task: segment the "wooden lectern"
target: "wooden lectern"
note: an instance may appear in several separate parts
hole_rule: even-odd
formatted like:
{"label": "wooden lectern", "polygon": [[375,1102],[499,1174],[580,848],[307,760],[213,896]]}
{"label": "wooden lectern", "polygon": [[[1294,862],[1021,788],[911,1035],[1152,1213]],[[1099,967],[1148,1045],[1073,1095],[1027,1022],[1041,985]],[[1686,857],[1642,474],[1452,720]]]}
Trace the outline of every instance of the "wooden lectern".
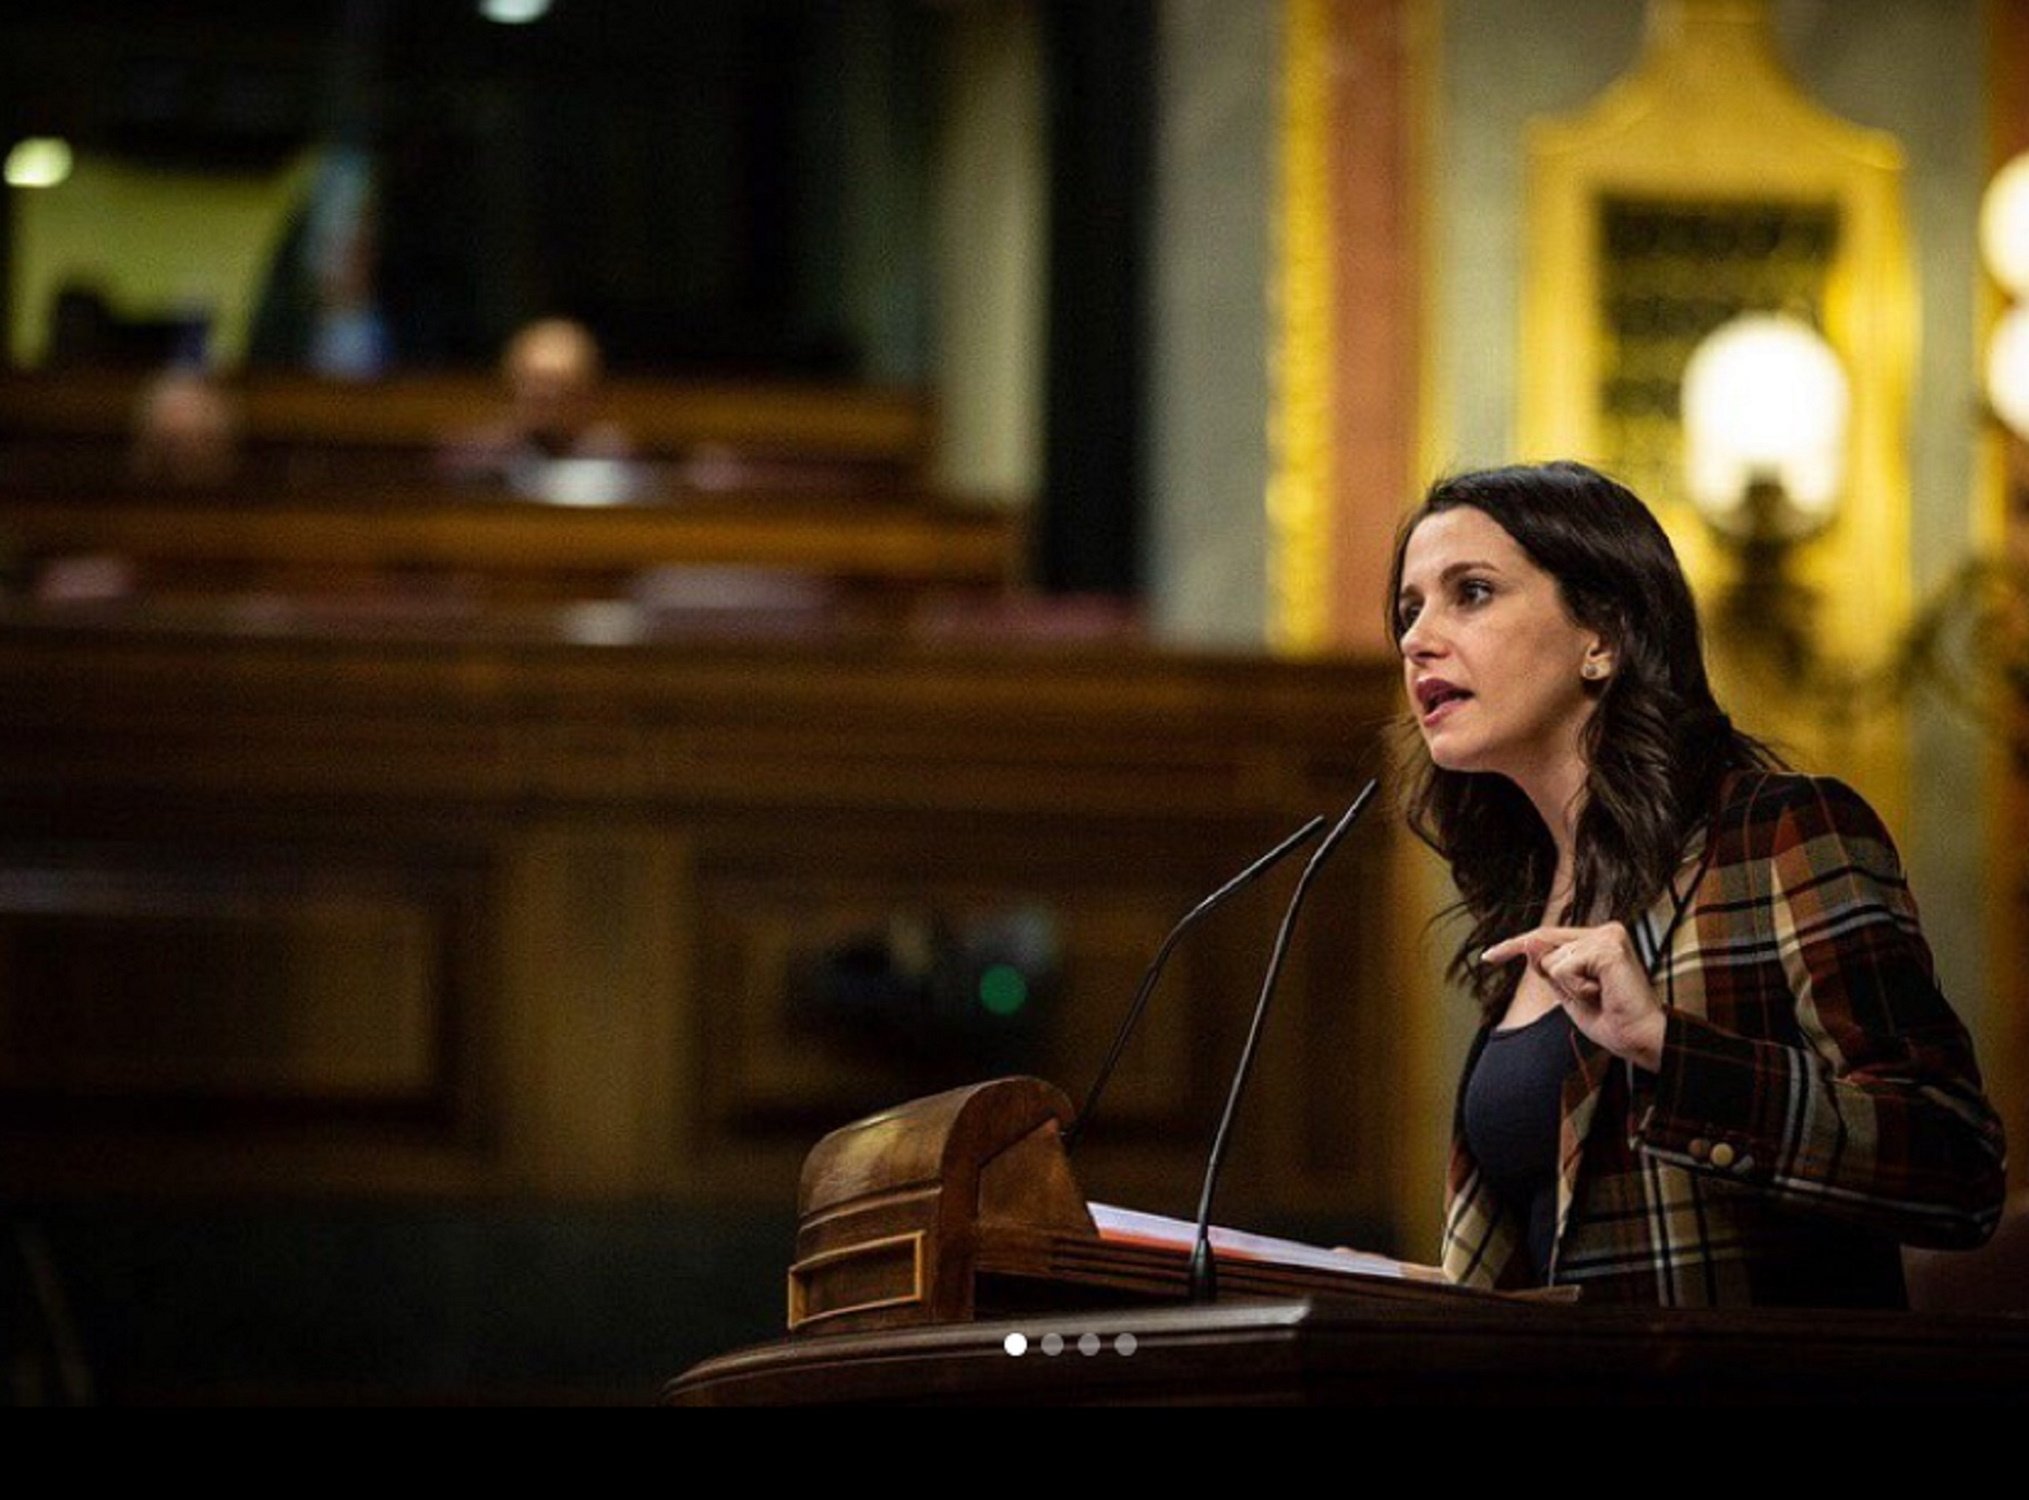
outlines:
{"label": "wooden lectern", "polygon": [[[1039,1079],[1010,1077],[932,1096],[859,1121],[824,1138],[806,1159],[800,1187],[796,1259],[789,1272],[789,1328],[792,1334],[892,1329],[1075,1306],[1181,1301],[1188,1292],[1187,1256],[1172,1246],[1103,1237],[1069,1166],[1061,1135],[1075,1115],[1063,1092]],[[1489,1295],[1436,1281],[1371,1274],[1349,1258],[1344,1270],[1221,1255],[1219,1280],[1224,1297],[1287,1297],[1318,1293],[1383,1302],[1479,1300]]]}

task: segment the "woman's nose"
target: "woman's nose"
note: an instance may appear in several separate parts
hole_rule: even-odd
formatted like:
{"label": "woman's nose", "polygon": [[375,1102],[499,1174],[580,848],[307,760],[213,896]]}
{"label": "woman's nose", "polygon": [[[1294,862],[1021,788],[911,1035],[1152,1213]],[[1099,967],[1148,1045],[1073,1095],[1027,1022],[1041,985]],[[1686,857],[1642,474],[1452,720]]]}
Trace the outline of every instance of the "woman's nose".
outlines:
{"label": "woman's nose", "polygon": [[1436,653],[1438,647],[1434,632],[1427,622],[1427,614],[1418,614],[1401,636],[1398,646],[1405,659],[1414,661]]}

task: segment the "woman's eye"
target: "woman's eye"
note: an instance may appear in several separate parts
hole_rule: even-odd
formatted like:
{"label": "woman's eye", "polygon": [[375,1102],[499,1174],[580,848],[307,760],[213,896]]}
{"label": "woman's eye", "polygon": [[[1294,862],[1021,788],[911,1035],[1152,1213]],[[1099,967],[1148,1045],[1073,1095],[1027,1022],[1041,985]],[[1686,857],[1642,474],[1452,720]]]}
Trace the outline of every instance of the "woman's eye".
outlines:
{"label": "woman's eye", "polygon": [[1484,580],[1468,579],[1461,582],[1457,593],[1462,603],[1482,603],[1493,596],[1492,586]]}
{"label": "woman's eye", "polygon": [[1413,624],[1419,610],[1419,605],[1412,602],[1405,602],[1398,605],[1398,625],[1399,629],[1406,632]]}

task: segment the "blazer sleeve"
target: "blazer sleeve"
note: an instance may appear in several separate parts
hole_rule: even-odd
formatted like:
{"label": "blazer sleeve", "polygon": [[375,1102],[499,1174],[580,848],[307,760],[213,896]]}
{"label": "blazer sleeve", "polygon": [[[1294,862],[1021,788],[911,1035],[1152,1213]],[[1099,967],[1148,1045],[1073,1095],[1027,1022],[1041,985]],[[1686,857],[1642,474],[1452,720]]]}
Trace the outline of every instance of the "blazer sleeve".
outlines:
{"label": "blazer sleeve", "polygon": [[1911,1244],[1963,1249],[1987,1240],[1998,1221],[2005,1192],[2003,1128],[1983,1090],[1969,1035],[1942,995],[1894,845],[1869,805],[1838,781],[1801,778],[1772,823],[1765,922],[1747,942],[1780,964],[1790,1017],[1770,1013],[1766,1034],[1744,1035],[1691,1015],[1671,1010],[1650,1106],[1636,1130],[1636,1144],[1655,1158],[1771,1194],[1796,1207],[1854,1222]]}

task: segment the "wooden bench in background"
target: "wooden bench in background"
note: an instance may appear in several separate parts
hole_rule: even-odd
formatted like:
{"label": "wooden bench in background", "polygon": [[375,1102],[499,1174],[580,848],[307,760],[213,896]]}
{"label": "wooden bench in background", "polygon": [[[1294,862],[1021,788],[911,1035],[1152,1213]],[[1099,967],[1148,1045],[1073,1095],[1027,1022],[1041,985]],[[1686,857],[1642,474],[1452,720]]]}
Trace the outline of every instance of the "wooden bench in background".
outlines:
{"label": "wooden bench in background", "polygon": [[342,593],[441,585],[478,600],[607,598],[637,592],[642,573],[674,567],[739,567],[822,581],[858,600],[903,607],[939,591],[999,592],[1020,579],[1026,547],[1020,511],[955,503],[924,488],[932,421],[924,398],[910,391],[618,381],[606,392],[606,409],[632,433],[651,478],[649,499],[593,509],[544,504],[442,480],[433,465],[444,440],[497,412],[500,396],[487,376],[416,376],[363,386],[289,376],[254,379],[230,388],[242,415],[242,461],[231,485],[185,489],[139,484],[127,472],[127,449],[142,377],[116,374],[0,377],[0,550],[27,581],[52,560],[89,554],[121,558],[130,591],[149,596],[263,592]]}

